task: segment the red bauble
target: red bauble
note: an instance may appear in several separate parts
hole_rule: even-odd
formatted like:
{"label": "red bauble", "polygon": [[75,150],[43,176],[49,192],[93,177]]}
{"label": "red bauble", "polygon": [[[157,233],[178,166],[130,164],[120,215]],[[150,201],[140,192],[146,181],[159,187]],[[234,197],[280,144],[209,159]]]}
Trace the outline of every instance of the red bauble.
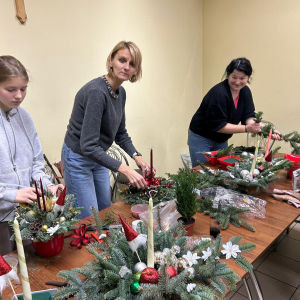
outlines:
{"label": "red bauble", "polygon": [[257,169],[261,172],[264,171],[264,167],[262,166],[261,166]]}
{"label": "red bauble", "polygon": [[166,268],[166,272],[170,277],[170,278],[174,277],[178,274],[177,269],[173,266],[169,266]]}
{"label": "red bauble", "polygon": [[149,267],[145,269],[144,269],[141,274],[140,279],[140,283],[146,283],[153,284],[157,284],[159,279],[159,274],[157,270],[153,268]]}
{"label": "red bauble", "polygon": [[253,178],[256,178],[257,176],[257,174],[253,174]]}
{"label": "red bauble", "polygon": [[274,165],[271,163],[268,165],[272,167]]}

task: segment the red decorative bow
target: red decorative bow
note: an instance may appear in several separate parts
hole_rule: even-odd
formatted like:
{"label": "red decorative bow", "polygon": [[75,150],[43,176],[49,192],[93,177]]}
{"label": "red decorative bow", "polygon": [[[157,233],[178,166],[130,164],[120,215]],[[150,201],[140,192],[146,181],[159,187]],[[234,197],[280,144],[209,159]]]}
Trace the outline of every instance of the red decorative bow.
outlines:
{"label": "red decorative bow", "polygon": [[90,238],[86,232],[87,230],[87,226],[86,224],[82,224],[78,229],[74,229],[75,234],[69,235],[64,238],[66,238],[71,237],[76,238],[70,242],[70,245],[73,246],[77,246],[78,250],[82,248],[82,245],[86,245],[92,242],[91,236]]}

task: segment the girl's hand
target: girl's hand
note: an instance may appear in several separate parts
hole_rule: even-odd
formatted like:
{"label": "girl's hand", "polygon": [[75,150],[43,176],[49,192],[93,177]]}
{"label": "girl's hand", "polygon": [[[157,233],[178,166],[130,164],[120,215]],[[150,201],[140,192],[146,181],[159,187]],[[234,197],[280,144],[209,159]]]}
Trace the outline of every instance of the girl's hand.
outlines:
{"label": "girl's hand", "polygon": [[131,185],[138,188],[139,189],[143,189],[147,188],[147,185],[145,180],[143,176],[136,172],[135,170],[124,164],[121,164],[118,170],[118,172],[119,172],[125,175],[128,179]]}
{"label": "girl's hand", "polygon": [[[17,203],[26,203],[31,204],[33,200],[35,201],[37,200],[37,196],[35,192],[35,188],[30,187],[26,187],[26,188],[19,189],[17,193],[16,198],[14,202]],[[40,194],[40,191],[39,192]]]}
{"label": "girl's hand", "polygon": [[51,192],[53,196],[56,196],[58,188],[59,189],[64,189],[64,185],[62,184],[57,184],[59,185],[48,186],[48,187],[47,189]]}

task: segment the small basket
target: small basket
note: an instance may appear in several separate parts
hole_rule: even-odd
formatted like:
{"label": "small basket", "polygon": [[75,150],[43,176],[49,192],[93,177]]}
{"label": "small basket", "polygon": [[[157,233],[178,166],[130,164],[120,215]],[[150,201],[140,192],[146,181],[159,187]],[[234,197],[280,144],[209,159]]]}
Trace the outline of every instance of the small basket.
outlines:
{"label": "small basket", "polygon": [[[208,163],[212,165],[217,165],[219,164],[218,159],[217,157],[211,157],[206,155],[205,154],[205,158],[206,158]],[[211,154],[213,156],[216,154],[217,154],[218,151],[212,151],[207,153]]]}
{"label": "small basket", "polygon": [[[221,165],[222,169],[227,170],[227,166],[234,166],[237,161],[238,163],[241,159],[240,157],[229,155],[230,156],[226,156],[219,158],[218,159],[218,160]],[[229,158],[233,158],[237,160],[236,161],[231,163],[229,162],[224,161]]]}

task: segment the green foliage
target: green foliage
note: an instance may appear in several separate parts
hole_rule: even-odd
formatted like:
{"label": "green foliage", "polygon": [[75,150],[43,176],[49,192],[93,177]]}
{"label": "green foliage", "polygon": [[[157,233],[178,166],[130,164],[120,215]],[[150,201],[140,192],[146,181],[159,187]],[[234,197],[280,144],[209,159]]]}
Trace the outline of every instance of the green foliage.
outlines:
{"label": "green foliage", "polygon": [[167,201],[172,200],[175,198],[175,187],[173,184],[173,182],[168,179],[159,177],[161,180],[161,184],[156,187],[148,187],[146,190],[138,189],[134,187],[130,187],[126,188],[120,193],[121,195],[124,199],[125,203],[127,203],[131,205],[140,204],[148,204],[149,202],[150,194],[149,196],[150,191],[152,196],[154,206],[163,201]]}
{"label": "green foliage", "polygon": [[219,150],[218,151],[215,155],[210,154],[212,153],[204,152],[198,152],[196,153],[207,155],[205,156],[212,157],[220,157],[228,155],[232,152],[233,148],[233,144],[232,144],[227,147],[227,148]]}
{"label": "green foliage", "polygon": [[181,169],[177,175],[173,175],[172,178],[174,180],[176,188],[176,202],[177,210],[182,216],[184,222],[190,222],[192,218],[197,212],[197,192],[196,194],[195,189],[197,182],[197,174],[194,172],[192,172],[187,168]]}
{"label": "green foliage", "polygon": [[263,113],[264,112],[260,111],[255,114],[255,118],[253,119],[256,123],[260,123],[262,121],[262,117]]}
{"label": "green foliage", "polygon": [[[31,239],[34,241],[40,241],[47,242],[54,237],[45,231],[42,231],[42,225],[47,225],[48,229],[52,227],[52,228],[59,224],[59,229],[53,235],[60,235],[76,228],[78,226],[74,225],[79,221],[77,217],[80,213],[82,207],[73,208],[75,198],[74,200],[74,195],[67,195],[65,199],[65,203],[63,211],[58,213],[54,212],[53,210],[48,212],[39,209],[37,202],[30,204],[28,208],[19,207],[17,211],[19,215],[18,220],[20,227],[21,236],[23,240]],[[37,223],[36,230],[33,230],[32,225],[33,223]],[[60,221],[61,216],[65,218],[65,221]],[[11,240],[15,240],[15,236],[13,233]],[[13,220],[8,223],[13,227]]]}
{"label": "green foliage", "polygon": [[[96,244],[91,244],[86,247],[95,258],[93,261],[87,263],[81,268],[76,268],[70,271],[60,271],[58,276],[70,282],[69,286],[62,288],[54,295],[55,299],[61,299],[74,294],[76,300],[87,299],[91,300],[98,299],[140,300],[145,299],[152,300],[158,297],[163,297],[169,299],[174,296],[179,296],[183,299],[190,300],[206,300],[225,299],[225,295],[228,290],[235,290],[237,282],[241,280],[239,276],[223,262],[217,258],[225,258],[225,254],[222,253],[223,243],[220,235],[216,240],[212,241],[205,240],[200,242],[194,246],[187,246],[187,239],[183,234],[184,230],[179,223],[166,232],[155,232],[154,237],[154,243],[155,251],[161,251],[163,247],[171,249],[174,244],[180,245],[180,253],[175,254],[165,255],[164,260],[160,265],[156,265],[159,271],[160,275],[158,284],[144,284],[140,283],[138,295],[131,294],[130,287],[134,277],[133,268],[138,261],[137,255],[130,250],[125,235],[119,231],[115,230],[111,230],[102,253],[98,253],[98,248],[95,248]],[[188,253],[189,250],[196,254],[200,257],[192,267],[194,271],[192,276],[189,268],[183,269],[178,269],[178,275],[174,277],[170,278],[166,271],[170,257],[175,255],[177,260]],[[231,259],[248,271],[252,270],[252,266],[240,253],[235,260],[232,256]],[[146,262],[147,256],[146,249],[142,248],[137,249],[142,261]],[[205,261],[202,257],[202,251],[206,251],[209,247],[212,254]],[[256,245],[240,244],[240,249],[248,250],[253,249]],[[125,266],[131,271],[122,277],[119,273],[121,268]],[[233,237],[231,240],[235,245],[241,242],[242,237]],[[187,290],[187,285],[193,282],[196,286],[189,293]],[[138,228],[143,232],[147,231],[143,223]],[[87,279],[84,283],[80,278],[82,275]],[[176,267],[176,262],[171,264]]]}

